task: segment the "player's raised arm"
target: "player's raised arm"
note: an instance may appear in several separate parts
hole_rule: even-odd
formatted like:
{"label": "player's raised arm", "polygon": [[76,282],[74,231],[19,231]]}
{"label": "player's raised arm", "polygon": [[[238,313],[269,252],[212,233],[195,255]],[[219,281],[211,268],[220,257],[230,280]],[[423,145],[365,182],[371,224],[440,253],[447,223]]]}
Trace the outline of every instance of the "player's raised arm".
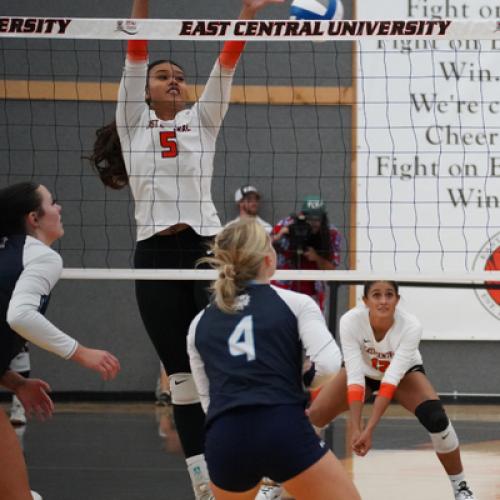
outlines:
{"label": "player's raised arm", "polygon": [[[243,50],[246,42],[242,41],[228,41],[224,43],[219,59],[221,66],[228,69],[234,69]],[[242,8],[238,19],[243,20],[249,20],[254,19],[257,12],[270,4],[284,3],[284,0],[244,0]]]}

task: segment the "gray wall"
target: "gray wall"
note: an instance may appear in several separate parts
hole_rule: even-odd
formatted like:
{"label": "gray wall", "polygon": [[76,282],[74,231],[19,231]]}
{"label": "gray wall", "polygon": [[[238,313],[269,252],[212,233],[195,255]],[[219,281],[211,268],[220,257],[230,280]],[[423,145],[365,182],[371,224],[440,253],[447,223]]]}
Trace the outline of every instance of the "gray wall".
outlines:
{"label": "gray wall", "polygon": [[[96,129],[113,118],[113,103],[34,101],[6,101],[0,107],[0,185],[32,177],[48,186],[62,203],[66,235],[56,248],[62,253],[66,267],[131,267],[134,244],[133,206],[128,190],[118,192],[105,190],[82,157],[88,154]],[[232,218],[236,212],[233,201],[234,189],[246,182],[255,183],[263,194],[263,218],[273,223],[300,207],[300,198],[308,194],[321,194],[326,201],[330,218],[344,236],[341,268],[348,269],[349,237],[351,137],[351,111],[349,107],[331,106],[293,106],[231,105],[220,134],[216,158],[213,196],[223,221]],[[48,317],[63,329],[87,345],[107,348],[119,356],[124,370],[116,381],[105,383],[81,368],[37,349],[32,348],[33,374],[48,379],[54,391],[145,391],[153,389],[158,370],[158,362],[141,323],[135,301],[132,281],[63,281],[59,282],[52,296]],[[4,40],[0,41],[0,79],[48,79],[88,81],[118,81],[124,56],[122,43],[91,41]],[[305,43],[248,44],[235,79],[236,84],[260,85],[351,86],[351,44]],[[423,342],[422,349],[429,374],[438,389],[446,392],[497,393],[499,343]],[[82,2],[18,0],[3,0],[2,15],[101,17],[127,17],[131,3],[115,0]],[[208,74],[219,49],[218,44],[206,43],[195,48],[191,42],[163,43],[151,43],[152,57],[171,57],[183,65],[190,81],[202,83]],[[226,0],[169,2],[151,1],[151,17],[234,19],[239,9],[238,2]],[[269,8],[261,18],[285,18],[288,4]],[[340,287],[339,315],[347,309],[347,286]],[[346,1],[346,17],[350,17],[350,2]]]}

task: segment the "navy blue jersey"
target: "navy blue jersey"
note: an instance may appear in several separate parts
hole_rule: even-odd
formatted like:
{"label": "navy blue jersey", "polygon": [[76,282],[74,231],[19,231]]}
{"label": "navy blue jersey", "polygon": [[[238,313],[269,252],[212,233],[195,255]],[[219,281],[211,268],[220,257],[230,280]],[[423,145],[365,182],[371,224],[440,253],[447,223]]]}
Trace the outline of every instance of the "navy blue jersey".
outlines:
{"label": "navy blue jersey", "polygon": [[25,234],[8,238],[3,238],[0,242],[0,376],[2,376],[9,367],[11,361],[23,348],[26,342],[25,339],[16,334],[10,327],[6,320],[7,312],[13,291],[20,275],[23,269],[23,254],[26,237]]}
{"label": "navy blue jersey", "polygon": [[44,317],[51,290],[58,280],[62,270],[62,260],[59,254],[39,240],[28,235],[19,235],[2,239],[0,246],[0,377],[8,369],[10,362],[20,351],[27,340],[66,359],[73,354],[78,345],[76,341],[57,328]]}
{"label": "navy blue jersey", "polygon": [[203,311],[193,320],[188,337],[188,347],[193,375],[204,407],[207,412],[207,421],[232,408],[243,406],[286,404],[304,404],[306,400],[302,384],[302,363],[304,350],[315,364],[318,374],[336,373],[340,366],[340,352],[316,303],[309,296],[277,288],[267,284],[253,284],[238,298],[239,308],[235,314],[226,314],[212,304]]}

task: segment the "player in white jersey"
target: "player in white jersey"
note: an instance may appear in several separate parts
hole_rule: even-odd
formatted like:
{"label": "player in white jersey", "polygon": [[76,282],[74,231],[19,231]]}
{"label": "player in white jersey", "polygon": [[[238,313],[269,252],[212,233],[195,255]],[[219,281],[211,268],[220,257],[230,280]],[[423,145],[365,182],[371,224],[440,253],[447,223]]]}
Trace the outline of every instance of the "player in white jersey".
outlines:
{"label": "player in white jersey", "polygon": [[[105,380],[114,378],[120,368],[118,360],[108,352],[85,347],[53,325],[44,315],[52,289],[59,279],[62,269],[62,260],[59,254],[49,247],[64,234],[61,218],[61,209],[45,186],[30,182],[23,182],[0,189],[0,297],[0,383],[15,394],[25,409],[28,416],[35,415],[44,420],[53,413],[53,404],[48,394],[50,386],[42,380],[26,378],[10,368],[12,361],[25,346],[26,340],[65,359],[69,359],[99,373]],[[24,462],[20,459],[18,450],[12,449],[4,441],[11,441],[12,435],[5,426],[3,411],[0,417],[0,485],[0,498],[24,499],[27,491],[24,479]],[[14,481],[2,475],[5,470],[11,475],[19,474],[19,481]],[[9,490],[16,487],[16,492]]]}
{"label": "player in white jersey", "polygon": [[192,321],[188,338],[188,347],[193,375],[207,416],[206,423],[206,457],[216,499],[254,500],[264,475],[282,483],[295,499],[359,500],[359,495],[343,467],[316,434],[305,415],[306,398],[302,382],[302,350],[315,362],[317,376],[334,375],[341,367],[340,352],[318,307],[309,296],[271,286],[270,279],[276,269],[276,255],[269,235],[255,219],[245,218],[227,225],[217,236],[212,249],[212,256],[204,259],[218,271],[219,276],[213,285],[213,302]]}
{"label": "player in white jersey", "polygon": [[[365,284],[363,298],[364,306],[355,307],[342,316],[340,322],[340,336],[345,365],[337,377],[325,385],[309,409],[309,415],[313,425],[324,426],[342,412],[349,409],[352,434],[352,449],[358,456],[365,456],[372,444],[372,433],[393,398],[416,417],[429,433],[438,458],[448,474],[456,500],[474,500],[474,496],[467,484],[461,460],[458,438],[438,396],[425,373],[419,348],[423,328],[417,318],[397,307],[400,298],[397,283],[390,281],[374,281]],[[377,392],[369,420],[363,429],[361,415],[365,399]]]}
{"label": "player in white jersey", "polygon": [[[147,41],[131,40],[128,44],[127,57],[119,91],[115,123],[99,130],[92,160],[103,182],[114,189],[129,185],[135,201],[135,216],[137,228],[135,268],[194,268],[196,261],[206,254],[208,240],[220,230],[221,225],[211,195],[214,156],[217,136],[228,107],[233,76],[237,62],[245,44],[241,41],[229,41],[225,43],[199,99],[191,108],[186,105],[188,95],[184,72],[178,64],[166,59],[148,63]],[[204,416],[192,378],[186,348],[186,336],[191,319],[207,304],[206,283],[198,281],[136,281],[136,295],[142,320],[169,377],[174,417],[196,496],[202,498],[210,496],[203,452],[203,434]],[[281,3],[285,0],[242,0],[240,19],[252,19],[260,9],[271,3]],[[131,17],[139,19],[148,17],[148,0],[134,0]]]}

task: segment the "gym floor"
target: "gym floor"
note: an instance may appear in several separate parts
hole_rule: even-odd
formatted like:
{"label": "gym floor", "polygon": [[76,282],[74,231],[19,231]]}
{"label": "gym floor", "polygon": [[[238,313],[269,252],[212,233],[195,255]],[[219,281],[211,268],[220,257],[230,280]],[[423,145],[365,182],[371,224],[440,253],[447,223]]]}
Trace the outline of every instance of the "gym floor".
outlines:
{"label": "gym floor", "polygon": [[[42,494],[44,500],[192,500],[192,492],[180,449],[180,445],[168,407],[157,407],[152,403],[98,403],[80,404],[58,403],[54,417],[46,422],[30,421],[27,426],[17,428],[17,432],[23,443],[32,488]],[[345,418],[339,418],[326,432],[327,441],[352,475],[364,500],[444,500],[453,498],[448,480],[433,451],[427,434],[413,417],[397,406],[392,406],[377,428],[372,449],[365,458],[353,457],[347,450],[348,433]],[[447,405],[448,413],[454,424],[461,442],[462,455],[468,482],[479,500],[500,500],[500,406],[476,405]]]}

